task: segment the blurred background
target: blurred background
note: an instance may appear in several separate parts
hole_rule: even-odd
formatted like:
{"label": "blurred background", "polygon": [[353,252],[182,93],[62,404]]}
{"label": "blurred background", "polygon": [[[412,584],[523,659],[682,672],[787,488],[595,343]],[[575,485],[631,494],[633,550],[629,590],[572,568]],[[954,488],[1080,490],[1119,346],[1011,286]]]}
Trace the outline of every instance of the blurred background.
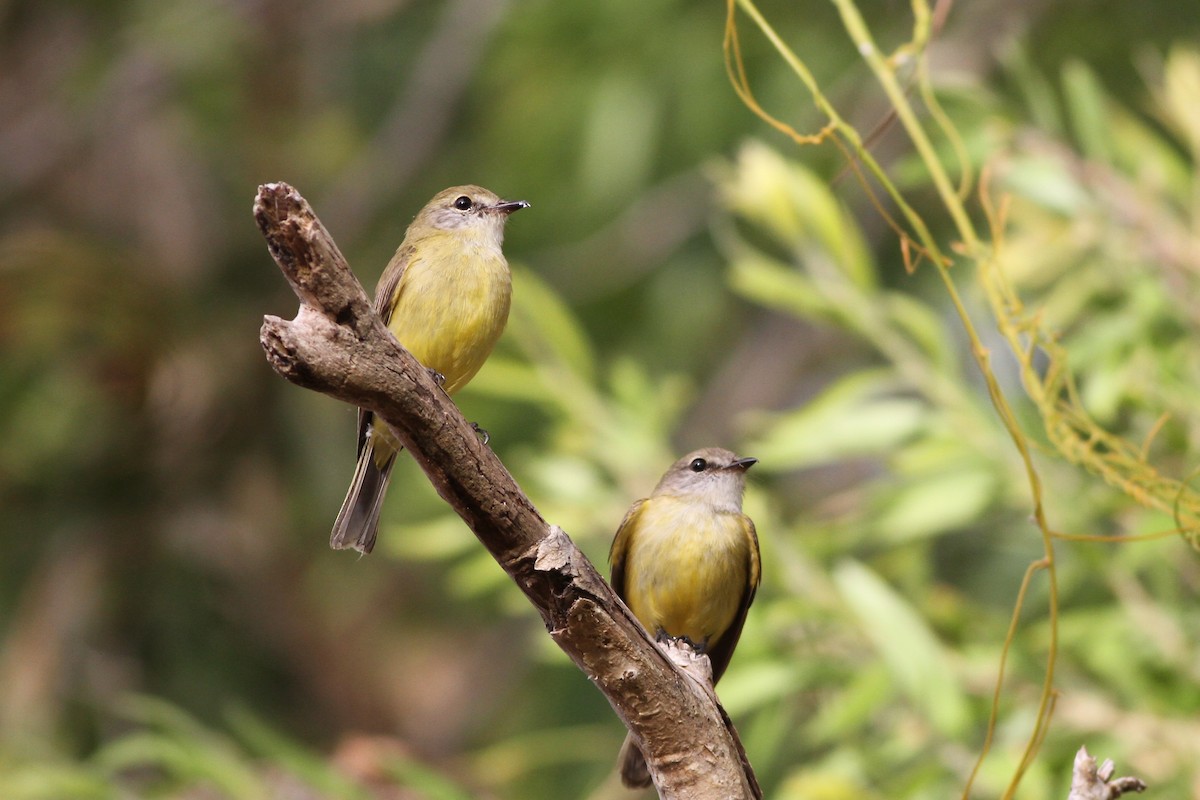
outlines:
{"label": "blurred background", "polygon": [[[544,635],[538,617],[409,461],[397,466],[375,555],[329,551],[326,538],[354,468],[355,411],[276,377],[257,344],[263,314],[293,315],[298,304],[268,255],[249,211],[258,184],[286,180],[305,195],[370,288],[416,212],[441,187],[470,181],[533,204],[507,227],[517,304],[497,354],[458,399],[547,519],[562,526],[599,565],[622,514],[682,451],[717,443],[759,458],[746,504],[762,536],[765,582],[721,691],[769,798],[951,797],[960,793],[984,744],[1002,650],[1024,571],[1043,554],[1024,470],[989,401],[943,287],[928,265],[907,275],[895,236],[834,147],[798,148],[739,104],[722,65],[723,3],[459,0],[0,2],[0,796],[7,798],[621,798],[611,772],[624,731],[604,700]],[[1186,0],[986,0],[956,5],[931,51],[934,82],[976,168],[991,165],[994,189],[1009,193],[1007,262],[1022,298],[1063,336],[1086,408],[1168,474],[1186,478],[1199,463],[1200,19]],[[1020,796],[1063,797],[1079,745],[1150,782],[1158,797],[1200,796],[1200,562],[1182,538],[1128,544],[1060,542],[1056,716]],[[1042,573],[1018,618],[991,749],[972,795],[1000,796],[1025,752],[1047,668],[1051,609]],[[865,135],[889,108],[828,4],[768,1],[761,10],[810,66],[832,101]],[[1147,509],[1041,446],[1035,454],[1052,528],[1073,534],[1136,534],[1173,528],[1171,514]],[[742,17],[745,67],[762,104],[804,132],[824,124],[796,78]],[[1045,441],[966,265],[954,273],[1027,435]],[[952,235],[898,127],[875,142],[874,152],[937,231]],[[859,7],[885,50],[912,32],[908,3],[866,0]]]}

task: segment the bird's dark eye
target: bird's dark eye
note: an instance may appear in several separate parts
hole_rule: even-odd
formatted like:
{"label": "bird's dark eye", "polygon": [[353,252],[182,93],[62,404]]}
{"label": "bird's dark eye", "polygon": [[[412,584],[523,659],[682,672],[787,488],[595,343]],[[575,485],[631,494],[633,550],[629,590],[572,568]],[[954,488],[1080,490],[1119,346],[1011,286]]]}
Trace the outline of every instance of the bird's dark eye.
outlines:
{"label": "bird's dark eye", "polygon": [[704,458],[695,458],[690,464],[691,470],[698,473],[702,472],[707,468],[708,464]]}
{"label": "bird's dark eye", "polygon": [[454,207],[459,210],[463,211],[467,211],[471,209],[473,205],[473,202],[470,197],[464,195],[458,197],[454,202]]}

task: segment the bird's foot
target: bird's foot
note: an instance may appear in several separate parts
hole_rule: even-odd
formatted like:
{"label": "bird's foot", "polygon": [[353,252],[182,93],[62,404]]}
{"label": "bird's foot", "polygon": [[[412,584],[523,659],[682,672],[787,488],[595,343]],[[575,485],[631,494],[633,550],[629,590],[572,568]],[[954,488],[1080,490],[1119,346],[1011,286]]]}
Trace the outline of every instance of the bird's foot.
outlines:
{"label": "bird's foot", "polygon": [[445,375],[436,370],[431,368],[426,368],[430,376],[440,389],[444,386],[446,379]]}
{"label": "bird's foot", "polygon": [[656,632],[656,641],[660,644],[664,644],[677,647],[684,645],[698,654],[704,654],[707,648],[707,639],[700,643],[696,643],[689,637],[685,635],[679,636],[673,636],[666,633],[663,629],[659,628]]}
{"label": "bird's foot", "polygon": [[713,675],[711,661],[704,651],[704,644],[698,645],[686,636],[675,637],[659,632],[656,638],[669,660],[678,667],[682,669],[701,684],[711,686]]}
{"label": "bird's foot", "polygon": [[481,439],[483,444],[486,445],[490,442],[490,434],[484,429],[479,426],[478,423],[472,422],[470,424],[472,428]]}

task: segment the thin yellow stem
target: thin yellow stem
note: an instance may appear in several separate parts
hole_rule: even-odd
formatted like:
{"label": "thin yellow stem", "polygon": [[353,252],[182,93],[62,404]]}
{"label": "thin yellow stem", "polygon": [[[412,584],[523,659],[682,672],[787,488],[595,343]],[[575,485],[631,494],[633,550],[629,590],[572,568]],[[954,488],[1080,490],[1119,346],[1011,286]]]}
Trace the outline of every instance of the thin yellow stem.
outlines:
{"label": "thin yellow stem", "polygon": [[840,13],[848,34],[858,47],[860,54],[873,71],[930,174],[931,179],[946,209],[954,222],[968,254],[976,254],[980,244],[975,229],[945,171],[932,144],[897,78],[894,70],[880,52],[853,0],[832,0]]}
{"label": "thin yellow stem", "polygon": [[1045,560],[1040,560],[1032,563],[1028,566],[1020,585],[1002,650],[985,737],[979,756],[968,778],[962,794],[963,800],[967,800],[978,773],[991,748],[999,715],[999,708],[1008,657],[1019,626],[1020,614],[1023,609],[1026,596],[1034,574],[1046,566]]}

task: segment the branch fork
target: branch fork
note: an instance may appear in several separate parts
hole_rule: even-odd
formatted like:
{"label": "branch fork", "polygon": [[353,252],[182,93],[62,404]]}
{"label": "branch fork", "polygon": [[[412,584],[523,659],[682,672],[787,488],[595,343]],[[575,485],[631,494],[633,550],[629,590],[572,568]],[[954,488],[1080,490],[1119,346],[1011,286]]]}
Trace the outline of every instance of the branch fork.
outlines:
{"label": "branch fork", "polygon": [[632,733],[647,760],[660,797],[681,800],[761,798],[761,792],[732,725],[711,689],[711,680],[680,668],[660,649],[564,531],[548,524],[426,369],[397,342],[372,309],[371,302],[332,239],[302,195],[284,182],[259,186],[253,213],[271,254],[302,304],[294,320],[266,316],[259,337],[269,363],[281,376],[298,385],[369,410],[389,424],[441,496],[455,510],[540,613],[553,640],[599,688]]}

